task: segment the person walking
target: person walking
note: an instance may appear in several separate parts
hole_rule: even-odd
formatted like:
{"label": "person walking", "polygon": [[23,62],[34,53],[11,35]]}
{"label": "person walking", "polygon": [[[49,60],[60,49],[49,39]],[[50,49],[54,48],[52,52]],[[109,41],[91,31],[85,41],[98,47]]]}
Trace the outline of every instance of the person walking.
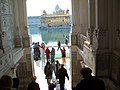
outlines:
{"label": "person walking", "polygon": [[57,79],[58,70],[60,69],[60,64],[58,60],[56,60],[55,69],[55,75]]}
{"label": "person walking", "polygon": [[33,45],[34,51],[34,60],[36,61],[41,59],[40,56],[41,52],[40,54],[40,48],[39,50],[40,47],[36,44],[38,43],[34,43],[34,47]]}
{"label": "person walking", "polygon": [[61,42],[59,40],[57,44],[58,46],[57,52],[60,48],[61,50]]}
{"label": "person walking", "polygon": [[35,75],[34,77],[33,75],[32,80],[28,85],[27,90],[40,90],[39,84],[37,83],[36,82],[37,77]]}
{"label": "person walking", "polygon": [[65,40],[65,44],[68,45],[68,36],[66,36]]}
{"label": "person walking", "polygon": [[52,68],[50,62],[47,62],[45,67],[44,70],[45,77],[47,80],[48,86],[50,84],[52,77]]}
{"label": "person walking", "polygon": [[49,86],[49,90],[54,90],[55,86],[56,88],[56,83],[54,82],[52,83],[50,83]]}
{"label": "person walking", "polygon": [[55,62],[54,61],[55,55],[55,50],[52,46],[51,55],[51,63]]}
{"label": "person walking", "polygon": [[69,81],[69,77],[66,69],[65,69],[63,64],[62,64],[60,69],[58,71],[57,76],[58,80],[59,78],[60,90],[64,90],[65,78],[66,76]]}
{"label": "person walking", "polygon": [[91,75],[92,71],[90,68],[84,67],[86,68],[82,68],[80,72],[84,79],[82,80],[80,80],[82,81],[78,83],[75,90],[105,90],[105,86],[103,81],[94,76]]}
{"label": "person walking", "polygon": [[36,48],[36,52],[37,60],[41,60],[41,56],[40,58],[41,55],[40,48],[38,45]]}
{"label": "person walking", "polygon": [[64,47],[63,48],[62,50],[61,48],[62,60],[62,64],[65,64],[66,62],[66,58],[65,60],[66,56],[66,51]]}
{"label": "person walking", "polygon": [[56,70],[55,60],[53,60],[52,64],[51,62],[52,70],[52,74],[54,72],[55,74]]}
{"label": "person walking", "polygon": [[46,57],[47,63],[50,59],[50,53],[51,53],[48,47],[47,47],[45,51],[46,55]]}
{"label": "person walking", "polygon": [[42,66],[46,65],[45,64],[45,51],[43,47],[40,48],[41,54]]}

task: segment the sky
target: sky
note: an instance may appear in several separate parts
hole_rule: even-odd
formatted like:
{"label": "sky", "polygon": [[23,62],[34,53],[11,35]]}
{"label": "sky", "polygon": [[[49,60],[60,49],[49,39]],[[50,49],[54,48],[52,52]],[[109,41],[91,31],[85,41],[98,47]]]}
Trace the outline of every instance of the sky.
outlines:
{"label": "sky", "polygon": [[71,15],[71,0],[27,0],[27,16],[38,16],[42,15],[44,9],[49,15],[51,13],[52,15],[53,11],[55,11],[55,6],[58,4],[61,9],[64,10],[69,9]]}

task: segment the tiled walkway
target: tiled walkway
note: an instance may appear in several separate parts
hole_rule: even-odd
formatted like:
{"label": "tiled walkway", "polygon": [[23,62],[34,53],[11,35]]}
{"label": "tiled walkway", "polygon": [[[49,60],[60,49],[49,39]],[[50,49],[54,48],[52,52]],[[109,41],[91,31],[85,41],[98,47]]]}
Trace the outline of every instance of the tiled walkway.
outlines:
{"label": "tiled walkway", "polygon": [[[38,82],[40,87],[40,90],[48,90],[47,79],[46,81],[45,77],[43,69],[44,71],[44,67],[42,67],[42,63],[40,60],[36,62],[34,62],[35,72],[35,76],[36,74],[37,78],[36,82]],[[68,58],[66,59],[66,63],[65,67],[67,70],[69,77],[69,79],[71,79],[70,70],[70,59]],[[55,49],[56,54],[61,53],[61,51],[59,50],[57,51],[57,43],[52,43],[47,45],[51,51],[51,47],[49,46],[53,46]],[[32,42],[41,42],[43,40],[40,40],[40,37],[42,36],[38,35],[33,35],[32,38]],[[65,84],[65,90],[71,90],[70,88],[71,86],[71,82],[70,84],[71,80],[67,80],[67,79],[66,77]],[[65,45],[61,45],[65,47],[66,51],[67,54],[69,51],[68,47]],[[53,90],[60,90],[59,87],[59,85],[57,85],[57,87]],[[61,59],[57,59],[55,60],[59,60],[60,64],[61,63]],[[39,37],[39,41],[38,40]],[[56,46],[54,46],[55,44]]]}
{"label": "tiled walkway", "polygon": [[[35,80],[39,83],[40,89],[41,90],[48,90],[47,79],[46,81],[45,77],[43,69],[44,71],[44,67],[42,67],[42,62],[40,61],[36,61],[38,62],[34,62],[35,70],[35,75],[37,76],[37,80]],[[65,68],[66,68],[70,79],[71,79],[70,70],[70,59],[68,59],[70,58],[66,59],[66,63]],[[67,79],[66,77],[65,84],[65,90],[71,90],[70,88],[71,84],[70,86],[71,82],[70,84],[71,80],[67,80]],[[56,88],[53,90],[60,90],[59,87],[59,83]],[[61,59],[59,59],[59,62],[61,62]],[[57,58],[57,60],[58,60],[58,59]],[[54,77],[54,74],[53,75]]]}

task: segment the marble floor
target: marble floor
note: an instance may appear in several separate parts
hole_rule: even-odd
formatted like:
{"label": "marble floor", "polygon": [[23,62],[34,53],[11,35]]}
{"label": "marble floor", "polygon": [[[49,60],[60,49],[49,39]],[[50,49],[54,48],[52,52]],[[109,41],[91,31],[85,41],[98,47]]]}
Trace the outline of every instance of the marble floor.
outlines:
{"label": "marble floor", "polygon": [[[44,70],[43,72],[44,68],[44,65],[43,67],[42,62],[43,61],[39,60],[35,62],[34,61],[35,72],[35,76],[36,74],[37,78],[36,82],[38,82],[40,87],[40,90],[48,90],[47,80],[45,79]],[[69,76],[69,80],[67,80],[67,79],[66,77],[65,84],[65,90],[72,90],[70,89],[71,87],[71,81],[70,66],[70,58],[67,58],[66,61],[66,63],[64,67],[66,68]],[[62,52],[59,50],[57,52],[57,43],[49,43],[45,46],[49,47],[50,51],[52,46],[53,47],[55,48],[55,53],[57,54]],[[40,38],[42,36],[38,35],[32,35],[32,42],[41,42],[43,40],[41,39]],[[66,53],[70,52],[68,46],[67,46],[64,44],[60,45],[63,46],[64,46],[66,50]],[[58,83],[56,87],[54,90],[60,90],[59,85]],[[58,60],[61,64],[61,59],[57,59],[59,58],[56,59],[54,60]],[[53,79],[55,77],[54,73],[53,75]],[[33,53],[33,49],[32,50],[32,55]],[[32,45],[31,48],[33,48],[33,47]],[[39,37],[39,41],[38,40]]]}
{"label": "marble floor", "polygon": [[[45,79],[44,70],[43,72],[44,68],[44,65],[43,67],[42,62],[43,61],[39,60],[35,62],[34,61],[35,72],[35,76],[36,74],[37,78],[36,82],[38,82],[40,87],[40,90],[48,90],[47,80]],[[66,60],[66,63],[64,67],[66,68],[70,79],[68,81],[67,79],[66,77],[65,84],[65,90],[72,90],[70,89],[71,87],[71,80],[70,67],[70,60],[68,57]],[[54,90],[60,90],[59,85],[58,83],[56,87]],[[61,63],[61,59],[57,59],[60,63]],[[55,77],[54,72],[53,74],[53,80]]]}

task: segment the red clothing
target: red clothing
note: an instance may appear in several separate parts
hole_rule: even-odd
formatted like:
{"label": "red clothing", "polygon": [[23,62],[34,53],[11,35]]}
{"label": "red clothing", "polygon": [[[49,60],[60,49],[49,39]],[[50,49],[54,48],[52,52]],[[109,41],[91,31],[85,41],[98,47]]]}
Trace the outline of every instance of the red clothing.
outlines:
{"label": "red clothing", "polygon": [[50,50],[48,48],[45,50],[46,56],[47,57],[45,58],[50,59]]}
{"label": "red clothing", "polygon": [[63,49],[61,49],[62,57],[66,57],[66,51],[63,47]]}
{"label": "red clothing", "polygon": [[37,46],[40,47],[39,42],[37,42]]}

